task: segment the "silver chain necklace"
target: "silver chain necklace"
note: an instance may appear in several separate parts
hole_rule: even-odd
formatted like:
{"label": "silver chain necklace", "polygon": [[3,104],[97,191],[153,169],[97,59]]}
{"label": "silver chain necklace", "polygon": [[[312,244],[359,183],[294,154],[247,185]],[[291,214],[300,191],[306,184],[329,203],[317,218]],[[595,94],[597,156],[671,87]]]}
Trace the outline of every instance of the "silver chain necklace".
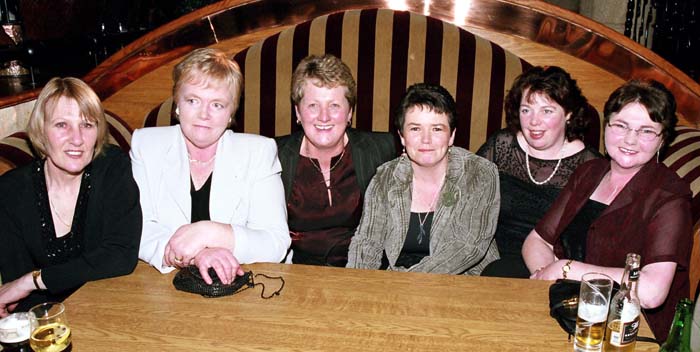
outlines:
{"label": "silver chain necklace", "polygon": [[419,235],[417,240],[418,244],[421,244],[424,237],[427,237],[424,225],[427,220],[429,216],[431,211],[434,211],[433,207],[434,207],[436,202],[439,197],[440,192],[443,185],[445,176],[443,176],[442,180],[439,186],[435,192],[429,205],[428,210],[422,218],[422,213],[418,212],[419,228]]}

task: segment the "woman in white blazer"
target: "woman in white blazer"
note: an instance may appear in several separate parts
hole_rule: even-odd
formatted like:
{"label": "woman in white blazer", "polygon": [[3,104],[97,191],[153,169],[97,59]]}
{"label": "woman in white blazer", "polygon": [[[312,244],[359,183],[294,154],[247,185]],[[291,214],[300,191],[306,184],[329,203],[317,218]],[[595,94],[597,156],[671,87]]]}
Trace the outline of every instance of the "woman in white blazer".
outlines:
{"label": "woman in white blazer", "polygon": [[227,129],[237,108],[243,79],[238,65],[219,50],[207,48],[195,50],[176,66],[173,72],[174,87],[173,94],[180,125],[136,130],[133,136],[131,153],[133,174],[141,192],[140,197],[143,214],[143,231],[139,257],[163,273],[169,272],[176,268],[195,264],[207,283],[212,283],[207,270],[212,267],[223,283],[227,284],[243,273],[238,264],[257,262],[278,262],[283,259],[290,244],[287,225],[283,186],[280,177],[281,169],[274,140],[260,136],[237,133]]}

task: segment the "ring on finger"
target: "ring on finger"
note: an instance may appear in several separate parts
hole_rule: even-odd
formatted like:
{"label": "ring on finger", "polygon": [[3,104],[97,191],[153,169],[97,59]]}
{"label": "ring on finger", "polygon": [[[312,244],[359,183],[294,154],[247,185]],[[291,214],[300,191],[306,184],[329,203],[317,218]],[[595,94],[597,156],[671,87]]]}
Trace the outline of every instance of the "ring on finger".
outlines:
{"label": "ring on finger", "polygon": [[174,261],[178,263],[182,263],[183,258],[181,257],[176,257],[175,256]]}

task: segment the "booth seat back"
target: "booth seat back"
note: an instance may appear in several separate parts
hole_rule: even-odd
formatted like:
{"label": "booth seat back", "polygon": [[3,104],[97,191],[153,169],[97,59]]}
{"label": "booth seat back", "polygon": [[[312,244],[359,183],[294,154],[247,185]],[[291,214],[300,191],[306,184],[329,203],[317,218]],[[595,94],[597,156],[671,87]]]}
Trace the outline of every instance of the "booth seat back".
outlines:
{"label": "booth seat back", "polygon": [[[354,112],[353,126],[360,129],[378,131],[394,131],[391,113],[408,86],[419,81],[440,84],[448,89],[457,101],[458,117],[456,144],[474,150],[481,145],[489,134],[503,126],[503,99],[513,80],[530,64],[495,44],[450,24],[433,18],[407,12],[379,9],[345,11],[319,17],[292,27],[269,37],[238,53],[234,57],[244,73],[245,86],[234,130],[273,137],[291,133],[299,129],[290,97],[290,89],[292,73],[297,64],[308,55],[330,53],[342,59],[350,68],[357,83],[357,105]],[[146,117],[145,126],[166,125],[176,123],[172,115],[171,99]]]}
{"label": "booth seat back", "polygon": [[[13,134],[0,140],[0,175],[11,169],[28,164],[35,158],[36,154],[25,131],[21,131]],[[126,152],[130,151],[130,143],[133,130],[127,123],[115,114],[108,111],[105,111],[108,127],[108,143],[116,145]]]}
{"label": "booth seat back", "polygon": [[[451,24],[415,13],[380,9],[348,11],[318,17],[275,34],[234,55],[244,74],[245,86],[240,107],[236,115],[236,131],[259,134],[270,137],[286,135],[299,129],[290,97],[290,87],[293,70],[302,59],[309,55],[330,53],[342,59],[350,68],[357,83],[357,105],[354,111],[353,126],[359,129],[375,131],[394,131],[391,113],[409,85],[420,82],[439,84],[448,89],[457,102],[457,129],[455,144],[475,151],[491,133],[505,126],[503,107],[504,98],[515,78],[532,65],[499,46]],[[147,116],[143,126],[171,125],[177,122],[172,114],[172,100],[170,98]],[[599,144],[600,118],[591,106],[592,129],[585,139],[596,148]]]}

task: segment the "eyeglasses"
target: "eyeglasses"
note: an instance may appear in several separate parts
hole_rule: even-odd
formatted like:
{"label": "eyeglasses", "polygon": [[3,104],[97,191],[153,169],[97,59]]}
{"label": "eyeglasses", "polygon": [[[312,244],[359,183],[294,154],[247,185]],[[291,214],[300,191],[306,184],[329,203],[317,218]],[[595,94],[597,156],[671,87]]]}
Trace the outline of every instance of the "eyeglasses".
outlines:
{"label": "eyeglasses", "polygon": [[634,131],[637,135],[639,139],[645,141],[649,142],[653,141],[663,133],[657,133],[654,129],[646,127],[645,128],[635,129],[629,127],[623,124],[614,122],[612,123],[608,122],[611,132],[616,135],[622,136],[626,136],[629,131]]}

